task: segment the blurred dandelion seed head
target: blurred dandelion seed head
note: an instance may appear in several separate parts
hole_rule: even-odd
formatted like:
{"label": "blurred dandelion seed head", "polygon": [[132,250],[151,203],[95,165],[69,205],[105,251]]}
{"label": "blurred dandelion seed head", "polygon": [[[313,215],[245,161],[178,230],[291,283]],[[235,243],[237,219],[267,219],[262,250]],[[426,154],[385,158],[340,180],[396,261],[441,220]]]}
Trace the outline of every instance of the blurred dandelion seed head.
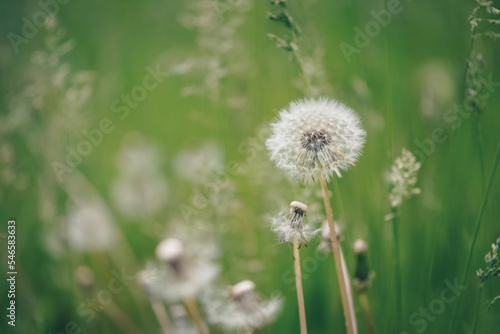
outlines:
{"label": "blurred dandelion seed head", "polygon": [[[332,252],[332,245],[330,229],[329,224],[327,220],[324,220],[320,228],[321,237],[321,241],[319,245],[318,246],[318,250],[321,252],[326,254]],[[339,224],[335,223],[335,229],[338,241],[341,242],[344,240],[341,228]]]}
{"label": "blurred dandelion seed head", "polygon": [[67,224],[67,236],[71,247],[78,250],[106,250],[113,247],[117,236],[117,230],[113,218],[108,209],[104,204],[97,200],[88,200],[81,203],[71,205],[68,211]]}
{"label": "blurred dandelion seed head", "polygon": [[191,298],[196,297],[200,290],[207,287],[218,275],[220,270],[219,264],[215,261],[218,253],[212,240],[192,238],[186,239],[169,238],[164,240],[159,243],[156,249],[156,255],[160,263],[149,262],[145,269],[138,274],[137,279],[142,286],[146,293],[155,298],[163,299],[169,302],[177,302],[187,298]]}
{"label": "blurred dandelion seed head", "polygon": [[324,177],[329,181],[334,173],[341,178],[341,170],[345,171],[354,165],[360,155],[365,139],[366,133],[361,127],[361,121],[355,112],[343,104],[334,100],[324,98],[299,100],[291,103],[288,108],[281,111],[277,121],[271,125],[273,133],[266,143],[271,159],[288,177],[307,183],[317,181],[319,177]]}
{"label": "blurred dandelion seed head", "polygon": [[216,286],[206,290],[202,295],[201,300],[207,315],[208,321],[212,324],[217,325],[228,331],[247,329],[259,329],[274,321],[282,308],[282,298],[276,297],[263,301],[255,290],[255,285],[252,281],[246,280],[226,289]]}

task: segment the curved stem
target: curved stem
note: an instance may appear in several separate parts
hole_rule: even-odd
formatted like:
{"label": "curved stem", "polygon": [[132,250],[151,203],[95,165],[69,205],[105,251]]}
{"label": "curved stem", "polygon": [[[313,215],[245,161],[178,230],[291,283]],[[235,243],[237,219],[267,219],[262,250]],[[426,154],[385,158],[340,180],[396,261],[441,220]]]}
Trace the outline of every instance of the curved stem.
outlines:
{"label": "curved stem", "polygon": [[306,316],[305,311],[305,306],[303,292],[301,270],[300,261],[299,244],[298,239],[294,237],[293,242],[294,263],[295,273],[295,278],[296,282],[297,294],[299,313],[301,334],[307,334]]}
{"label": "curved stem", "polygon": [[[496,171],[500,158],[500,142],[499,142],[491,171],[486,189],[483,198],[481,205],[475,224],[475,228],[469,251],[467,258],[466,264],[459,284],[464,284],[467,277],[475,245],[486,206],[489,195],[493,182]],[[461,299],[457,295],[457,301],[455,304],[452,317],[449,326],[448,333],[451,334],[453,331],[456,318],[460,304]]]}
{"label": "curved stem", "polygon": [[331,240],[332,248],[335,262],[337,278],[338,278],[340,291],[342,300],[342,304],[344,312],[345,320],[346,325],[348,334],[352,334],[355,333],[353,328],[354,316],[350,310],[349,303],[347,295],[345,278],[341,259],[340,248],[335,231],[335,226],[332,209],[330,202],[330,196],[328,191],[326,179],[323,175],[321,178],[321,184],[325,208],[327,216],[328,223],[330,228]]}

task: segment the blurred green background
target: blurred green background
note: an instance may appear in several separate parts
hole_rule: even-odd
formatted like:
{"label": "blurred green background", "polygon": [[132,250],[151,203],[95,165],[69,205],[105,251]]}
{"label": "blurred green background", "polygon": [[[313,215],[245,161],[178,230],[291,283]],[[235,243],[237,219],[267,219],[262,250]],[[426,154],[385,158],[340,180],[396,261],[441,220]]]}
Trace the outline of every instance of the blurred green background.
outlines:
{"label": "blurred green background", "polygon": [[[1,185],[0,199],[2,270],[0,289],[3,316],[7,305],[6,262],[6,220],[16,219],[17,305],[16,328],[9,327],[4,315],[0,325],[3,333],[60,333],[71,320],[85,333],[116,333],[124,331],[114,319],[127,318],[144,333],[161,332],[147,299],[135,280],[89,323],[77,311],[79,305],[107,285],[115,270],[126,268],[127,274],[135,274],[154,258],[154,246],[174,229],[181,229],[214,237],[220,249],[222,270],[219,281],[223,286],[251,278],[265,297],[279,293],[285,298],[284,308],[276,322],[264,328],[261,333],[299,333],[291,248],[277,243],[264,218],[285,208],[291,200],[302,200],[315,209],[308,222],[318,224],[324,214],[319,185],[299,186],[285,179],[268,160],[263,139],[269,132],[262,131],[289,102],[305,96],[298,85],[300,73],[285,51],[277,49],[266,35],[286,33],[280,25],[265,18],[271,7],[268,1],[181,0],[177,1],[72,1],[60,5],[54,18],[14,51],[8,33],[22,35],[23,17],[31,18],[42,9],[37,1],[1,2],[0,79],[0,151]],[[467,114],[456,130],[443,117],[454,104],[463,104],[464,75],[471,45],[470,13],[477,4],[473,1],[401,1],[402,10],[348,63],[339,46],[342,42],[354,45],[355,27],[364,28],[373,18],[369,11],[384,9],[383,1],[290,1],[290,11],[303,30],[300,46],[318,80],[319,93],[342,101],[358,112],[368,133],[363,156],[352,170],[330,185],[334,215],[344,228],[343,248],[350,272],[354,271],[354,258],[350,246],[356,238],[364,238],[370,246],[369,261],[376,276],[368,293],[378,333],[416,333],[422,326],[411,325],[409,317],[440,297],[446,281],[459,280],[465,267],[475,225],[500,137],[499,84],[493,85],[491,95],[482,101],[481,113]],[[500,279],[487,281],[477,309],[480,283],[474,272],[484,265],[484,257],[500,233],[500,176],[493,182],[462,295],[454,333],[470,333],[477,316],[477,333],[498,333],[500,305],[487,309],[488,303],[500,293]],[[448,139],[436,144],[432,154],[415,155],[422,163],[418,184],[423,192],[406,201],[401,209],[400,233],[403,300],[402,319],[396,319],[396,297],[392,251],[392,226],[384,218],[390,211],[386,174],[404,146],[412,152],[423,151],[417,143],[427,140],[435,128],[443,128]],[[317,239],[302,250],[305,301],[310,333],[341,332],[345,331],[333,260],[316,255]],[[72,203],[97,197],[115,221],[114,242],[106,249],[88,250],[75,247],[68,226]],[[128,215],[115,203],[121,192],[113,186],[135,161],[155,170],[152,185],[166,184],[139,203],[149,208]],[[64,163],[67,146],[74,148],[85,138],[81,131],[96,129],[105,117],[115,126],[83,160],[59,179],[53,169],[54,161]],[[111,104],[142,84],[149,67],[170,73],[122,120]],[[483,56],[485,65],[481,76],[496,83],[500,82],[500,44],[489,37],[478,37],[472,48]],[[452,303],[427,323],[426,333],[446,333],[456,303]],[[122,159],[130,142],[156,148],[155,168],[141,154]],[[75,269],[82,264],[93,270],[95,290],[83,291],[75,276]],[[498,31],[498,27],[481,21],[477,31]],[[225,183],[211,196],[211,184],[217,180]],[[360,332],[365,332],[362,316],[357,305]],[[106,233],[94,224],[95,239]]]}

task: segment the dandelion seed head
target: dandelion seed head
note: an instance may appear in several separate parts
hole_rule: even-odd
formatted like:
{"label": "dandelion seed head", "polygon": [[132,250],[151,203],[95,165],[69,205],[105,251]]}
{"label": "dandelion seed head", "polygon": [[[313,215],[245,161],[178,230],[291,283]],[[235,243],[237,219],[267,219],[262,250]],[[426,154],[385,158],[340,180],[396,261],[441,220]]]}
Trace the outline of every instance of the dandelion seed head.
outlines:
{"label": "dandelion seed head", "polygon": [[226,289],[216,286],[205,290],[201,298],[208,320],[211,324],[219,326],[224,329],[230,331],[246,329],[259,329],[274,321],[282,308],[282,299],[279,297],[274,297],[264,301],[255,290],[255,285],[252,281],[246,280]]}
{"label": "dandelion seed head", "polygon": [[266,143],[272,162],[289,177],[305,183],[315,182],[320,177],[325,177],[328,181],[334,174],[341,178],[341,171],[345,171],[354,165],[360,155],[365,139],[366,133],[361,127],[361,121],[355,112],[345,105],[334,100],[324,98],[299,100],[291,103],[288,108],[281,111],[277,121],[271,125],[273,133]]}
{"label": "dandelion seed head", "polygon": [[196,297],[200,290],[206,287],[218,276],[221,267],[214,261],[217,253],[213,251],[213,241],[194,238],[189,240],[182,240],[175,238],[169,238],[160,242],[155,251],[159,263],[155,263],[151,262],[147,264],[146,268],[137,274],[137,279],[147,294],[155,298],[163,299],[169,302],[177,302],[187,298],[192,298]]}
{"label": "dandelion seed head", "polygon": [[300,245],[305,244],[313,237],[316,232],[311,224],[304,224],[304,220],[306,216],[307,207],[304,203],[293,201],[291,204],[289,215],[282,213],[270,218],[271,230],[277,234],[280,243],[289,242],[287,243],[292,243],[294,239],[298,240]]}

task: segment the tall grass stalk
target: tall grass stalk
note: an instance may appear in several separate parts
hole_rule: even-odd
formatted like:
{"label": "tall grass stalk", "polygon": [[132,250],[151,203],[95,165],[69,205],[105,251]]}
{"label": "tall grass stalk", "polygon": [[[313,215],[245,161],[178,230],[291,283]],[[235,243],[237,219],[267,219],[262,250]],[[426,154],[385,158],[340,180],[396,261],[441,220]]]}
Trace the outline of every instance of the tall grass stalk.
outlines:
{"label": "tall grass stalk", "polygon": [[403,312],[402,309],[403,306],[402,289],[401,266],[400,261],[400,251],[399,228],[399,214],[397,206],[392,206],[392,220],[393,242],[393,252],[394,270],[394,274],[396,286],[396,304],[397,308],[396,312],[397,324],[397,328],[401,328],[401,321]]}
{"label": "tall grass stalk", "polygon": [[[474,234],[470,245],[465,267],[460,280],[459,284],[464,284],[466,280],[469,270],[474,249],[476,243],[480,228],[486,206],[489,195],[493,182],[496,171],[500,158],[500,142],[499,142],[496,153],[487,185],[481,205],[475,224]],[[461,299],[457,295],[457,301],[454,306],[453,313],[450,323],[448,331],[449,334],[453,333],[455,322],[460,304]]]}
{"label": "tall grass stalk", "polygon": [[302,281],[300,260],[300,256],[299,249],[300,245],[298,239],[294,237],[293,242],[294,265],[295,271],[295,277],[297,294],[299,313],[300,324],[300,328],[301,334],[307,334],[307,329],[305,309]]}
{"label": "tall grass stalk", "polygon": [[340,248],[335,231],[335,223],[333,217],[333,213],[330,201],[330,196],[328,191],[326,178],[322,176],[321,179],[321,186],[327,218],[330,230],[332,247],[335,263],[337,276],[339,283],[339,289],[340,289],[345,319],[348,334],[352,334],[355,333],[353,323],[355,322],[354,318],[354,314],[351,313],[346,285],[346,278],[342,264]]}

